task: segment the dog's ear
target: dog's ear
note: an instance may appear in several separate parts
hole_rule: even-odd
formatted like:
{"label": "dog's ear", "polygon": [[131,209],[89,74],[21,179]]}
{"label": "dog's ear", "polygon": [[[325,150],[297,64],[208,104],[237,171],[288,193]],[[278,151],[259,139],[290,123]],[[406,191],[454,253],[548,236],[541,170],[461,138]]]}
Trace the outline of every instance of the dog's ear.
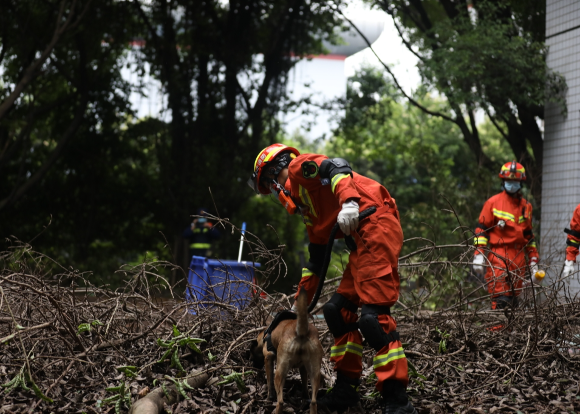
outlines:
{"label": "dog's ear", "polygon": [[262,350],[259,346],[259,344],[257,340],[252,340],[250,343],[250,359],[252,362],[252,366],[257,369],[263,369],[265,364],[265,361]]}

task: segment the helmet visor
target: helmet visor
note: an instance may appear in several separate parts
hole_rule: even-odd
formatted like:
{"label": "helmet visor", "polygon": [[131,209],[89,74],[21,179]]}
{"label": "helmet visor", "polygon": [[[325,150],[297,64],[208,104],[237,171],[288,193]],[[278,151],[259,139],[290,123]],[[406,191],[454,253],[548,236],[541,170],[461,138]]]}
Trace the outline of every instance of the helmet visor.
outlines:
{"label": "helmet visor", "polygon": [[247,181],[247,183],[253,191],[257,194],[261,194],[260,190],[259,189],[257,179],[255,174],[253,174]]}

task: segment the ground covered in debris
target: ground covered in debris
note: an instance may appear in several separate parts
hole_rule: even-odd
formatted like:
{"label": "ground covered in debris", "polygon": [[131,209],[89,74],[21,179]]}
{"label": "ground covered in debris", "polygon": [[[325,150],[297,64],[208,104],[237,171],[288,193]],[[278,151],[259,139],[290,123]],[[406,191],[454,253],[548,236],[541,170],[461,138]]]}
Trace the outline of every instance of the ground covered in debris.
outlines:
{"label": "ground covered in debris", "polygon": [[[61,267],[25,246],[0,254],[0,384],[0,413],[60,412],[75,413],[102,413],[127,412],[137,400],[159,387],[176,386],[180,400],[164,406],[165,411],[176,413],[271,413],[275,405],[267,401],[264,372],[252,368],[248,356],[249,343],[269,320],[272,312],[289,306],[288,298],[283,295],[256,297],[241,312],[228,297],[209,309],[202,303],[184,303],[159,275],[168,264],[157,262],[124,270],[129,281],[125,289],[114,291],[89,285],[82,275]],[[580,313],[580,302],[563,298],[533,297],[514,311],[499,312],[471,309],[460,301],[440,311],[427,311],[400,304],[393,309],[410,365],[410,397],[420,413],[449,413],[538,412],[545,413],[580,412],[580,357],[577,353]],[[370,413],[380,412],[380,401],[373,389],[372,352],[365,347],[362,411]],[[285,389],[286,412],[305,413],[307,408],[301,398],[298,372],[293,372]],[[326,387],[332,386],[332,368],[328,360],[331,338],[322,319],[315,319],[326,352],[322,370]],[[190,389],[183,385],[184,379],[206,372],[208,379],[200,388]],[[328,283],[326,291],[331,292],[334,284]],[[170,299],[158,299],[160,292]]]}

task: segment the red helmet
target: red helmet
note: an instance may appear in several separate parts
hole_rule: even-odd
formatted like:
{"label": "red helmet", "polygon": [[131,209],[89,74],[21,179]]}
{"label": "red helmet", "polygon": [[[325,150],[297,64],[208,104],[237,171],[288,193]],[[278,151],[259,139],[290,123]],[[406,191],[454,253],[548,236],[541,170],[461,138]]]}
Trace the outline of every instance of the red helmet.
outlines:
{"label": "red helmet", "polygon": [[[271,193],[270,189],[263,185],[261,181],[263,171],[266,171],[266,167],[284,153],[289,153],[290,158],[294,158],[300,154],[298,150],[280,143],[276,143],[269,146],[262,150],[258,155],[254,163],[254,171],[247,184],[258,194],[269,194]],[[269,172],[274,175],[277,175],[282,168],[287,167],[288,163],[273,163],[273,168]]]}
{"label": "red helmet", "polygon": [[514,160],[503,165],[499,174],[499,177],[503,179],[513,180],[524,181],[526,180],[526,176],[525,169],[522,165]]}

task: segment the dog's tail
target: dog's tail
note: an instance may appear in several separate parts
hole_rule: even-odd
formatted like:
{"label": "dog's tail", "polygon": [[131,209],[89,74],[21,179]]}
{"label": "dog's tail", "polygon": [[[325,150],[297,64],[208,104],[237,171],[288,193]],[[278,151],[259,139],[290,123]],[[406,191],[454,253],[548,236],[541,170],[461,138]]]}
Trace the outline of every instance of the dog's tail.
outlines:
{"label": "dog's tail", "polygon": [[307,310],[308,306],[308,297],[306,290],[303,288],[301,288],[296,301],[297,322],[296,329],[296,333],[298,337],[307,337],[309,329],[308,326],[308,314]]}

